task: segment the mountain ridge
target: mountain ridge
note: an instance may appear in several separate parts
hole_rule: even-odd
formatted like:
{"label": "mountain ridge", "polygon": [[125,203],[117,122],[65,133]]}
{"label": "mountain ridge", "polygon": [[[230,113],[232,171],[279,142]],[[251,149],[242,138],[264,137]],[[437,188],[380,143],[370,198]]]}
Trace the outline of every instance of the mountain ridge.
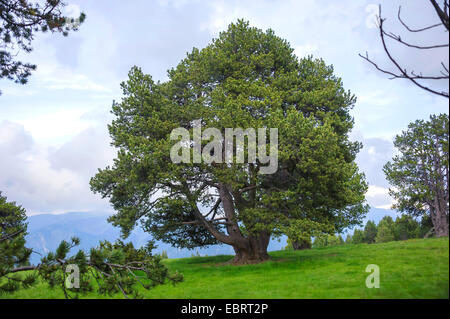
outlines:
{"label": "mountain ridge", "polygon": [[[41,257],[50,251],[54,251],[62,240],[68,241],[73,236],[80,238],[80,244],[78,248],[87,251],[92,247],[98,246],[99,241],[103,240],[114,241],[120,238],[120,229],[107,222],[107,217],[112,215],[104,212],[69,212],[61,214],[43,214],[33,215],[28,217],[28,235],[26,236],[27,246],[32,248],[34,252],[29,260],[33,264],[39,263]],[[215,245],[192,250],[176,248],[157,240],[154,253],[161,253],[164,249],[170,258],[180,258],[189,257],[193,254],[207,255],[211,256],[215,255],[231,254],[235,253],[230,245]],[[151,240],[151,236],[143,231],[140,227],[136,227],[125,241],[126,243],[130,241],[137,247],[141,247]],[[372,208],[362,223],[365,224],[368,220],[372,220],[378,223],[381,218],[388,215],[394,218],[400,213],[390,210],[376,208]],[[283,249],[286,245],[287,236],[283,236],[279,239],[273,238],[270,243],[268,249],[270,251]],[[347,229],[341,234],[344,238],[348,233],[352,233],[354,229]]]}

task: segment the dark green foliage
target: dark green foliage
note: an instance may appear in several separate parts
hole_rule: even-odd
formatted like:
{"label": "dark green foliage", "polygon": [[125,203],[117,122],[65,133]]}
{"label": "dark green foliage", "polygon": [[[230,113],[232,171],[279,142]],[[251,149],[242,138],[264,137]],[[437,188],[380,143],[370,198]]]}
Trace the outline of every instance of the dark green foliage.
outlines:
{"label": "dark green foliage", "polygon": [[394,241],[395,240],[394,233],[394,223],[393,219],[389,216],[384,216],[380,221],[378,225],[378,231],[375,240],[376,243],[381,243],[385,242]]}
{"label": "dark green foliage", "polygon": [[27,227],[25,209],[13,202],[7,202],[7,198],[2,196],[0,191],[0,294],[4,292],[12,292],[22,287],[24,288],[28,287],[34,283],[35,277],[31,275],[22,278],[10,272],[17,267],[25,266],[29,264],[29,257],[32,252],[32,250],[25,247],[25,237],[27,233]]}
{"label": "dark green foliage", "polygon": [[312,243],[311,238],[302,238],[295,240],[291,240],[289,237],[287,240],[287,244],[285,248],[287,250],[298,250],[309,249],[312,247]]}
{"label": "dark green foliage", "polygon": [[426,214],[424,215],[423,215],[420,221],[420,238],[429,237],[432,235],[433,227],[431,216],[427,214]]}
{"label": "dark green foliage", "polygon": [[366,243],[370,244],[374,243],[404,240],[418,238],[429,237],[432,226],[430,218],[427,214],[423,216],[420,222],[409,215],[402,215],[394,220],[389,216],[384,216],[377,225],[372,221],[368,221],[365,226],[364,230],[359,229],[355,229],[353,235],[348,234],[345,243],[347,244],[351,243],[353,244]]}
{"label": "dark green foliage", "polygon": [[368,243],[369,244],[374,243],[377,235],[377,228],[376,224],[372,221],[368,221],[365,226],[364,231],[364,242]]}
{"label": "dark green foliage", "polygon": [[[194,224],[189,224],[190,221],[195,220],[195,216],[193,211],[186,202],[171,200],[169,205],[164,205],[165,200],[161,199],[159,209],[154,211],[151,219],[147,219],[141,223],[144,230],[152,234],[152,238],[156,240],[162,240],[175,247],[192,249],[196,247],[217,244],[219,243],[209,231],[200,225]],[[217,224],[216,229],[222,229],[224,228]],[[183,224],[185,222],[188,224]]]}
{"label": "dark green foliage", "polygon": [[85,18],[84,12],[78,17],[66,17],[62,15],[61,10],[66,4],[60,0],[46,0],[39,3],[33,3],[27,0],[0,0],[0,79],[5,78],[13,80],[18,83],[25,84],[32,71],[36,69],[36,65],[21,62],[16,60],[17,52],[21,51],[28,52],[32,51],[31,42],[34,37],[35,33],[48,31],[61,33],[65,36],[71,31],[75,31]]}
{"label": "dark green foliage", "polygon": [[364,231],[359,229],[355,229],[354,233],[352,237],[352,242],[353,244],[357,244],[364,243],[365,242],[365,238]]}
{"label": "dark green foliage", "polygon": [[376,243],[380,243],[394,241],[395,239],[393,231],[387,224],[383,224],[378,227],[378,232],[375,241]]}
{"label": "dark green foliage", "polygon": [[448,236],[449,192],[449,119],[447,114],[431,115],[430,121],[418,120],[408,125],[408,129],[396,137],[394,143],[400,153],[384,166],[384,170],[387,179],[393,187],[390,191],[390,195],[396,200],[395,208],[416,217],[429,213],[434,227],[434,231],[437,236]]}
{"label": "dark green foliage", "polygon": [[421,233],[420,224],[414,218],[409,215],[403,215],[395,219],[393,228],[394,236],[395,240],[405,240],[415,238],[419,238]]}
{"label": "dark green foliage", "polygon": [[323,234],[325,235],[321,235],[314,238],[314,241],[312,245],[313,248],[342,245],[345,243],[341,235],[337,235]]}

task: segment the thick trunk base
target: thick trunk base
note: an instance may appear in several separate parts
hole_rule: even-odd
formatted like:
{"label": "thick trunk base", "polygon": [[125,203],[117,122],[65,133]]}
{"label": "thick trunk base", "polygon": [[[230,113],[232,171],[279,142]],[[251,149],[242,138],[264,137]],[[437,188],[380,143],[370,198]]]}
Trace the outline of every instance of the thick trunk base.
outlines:
{"label": "thick trunk base", "polygon": [[270,259],[270,257],[267,253],[263,254],[257,254],[244,252],[240,251],[242,252],[237,253],[233,259],[228,262],[231,264],[236,265],[255,264],[260,263],[266,261]]}
{"label": "thick trunk base", "polygon": [[435,236],[439,238],[440,237],[447,237],[449,236],[449,232],[448,225],[440,225],[440,227],[436,229],[435,227]]}
{"label": "thick trunk base", "polygon": [[270,240],[270,234],[262,233],[257,237],[250,236],[245,242],[233,247],[235,251],[235,257],[229,262],[236,265],[251,264],[261,263],[270,259],[270,257],[267,252],[267,248]]}
{"label": "thick trunk base", "polygon": [[436,237],[448,237],[449,235],[449,229],[448,216],[447,218],[448,213],[446,211],[440,210],[436,210],[434,215],[432,212],[431,218],[432,216],[432,221],[434,228],[434,232]]}

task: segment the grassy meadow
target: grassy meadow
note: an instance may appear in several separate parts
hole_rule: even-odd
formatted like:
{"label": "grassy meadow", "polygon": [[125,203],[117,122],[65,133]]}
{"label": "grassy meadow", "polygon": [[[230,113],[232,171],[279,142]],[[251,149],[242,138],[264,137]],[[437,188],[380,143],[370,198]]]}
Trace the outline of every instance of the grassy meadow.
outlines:
{"label": "grassy meadow", "polygon": [[[311,249],[300,251],[281,251],[271,252],[271,261],[255,265],[233,266],[226,263],[232,256],[196,257],[177,259],[168,259],[164,261],[170,270],[182,272],[186,280],[175,286],[169,284],[157,287],[149,291],[141,289],[146,298],[156,299],[165,298],[171,299],[176,298],[198,299],[207,298],[284,298],[411,298],[449,298],[449,238],[431,238],[373,244],[346,245]],[[41,282],[31,288],[7,295],[0,296],[0,298],[65,298],[60,288],[50,289],[47,284]],[[365,283],[368,274],[365,270],[368,264],[377,264],[380,269],[380,288],[367,289]],[[123,298],[123,295],[103,296],[92,293],[81,298]]]}

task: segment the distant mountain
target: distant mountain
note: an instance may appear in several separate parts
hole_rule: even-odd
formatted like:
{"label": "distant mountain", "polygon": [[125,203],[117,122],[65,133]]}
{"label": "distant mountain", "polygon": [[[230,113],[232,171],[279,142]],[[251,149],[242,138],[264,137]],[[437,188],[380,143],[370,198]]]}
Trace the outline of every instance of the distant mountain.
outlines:
{"label": "distant mountain", "polygon": [[[80,244],[77,248],[87,251],[98,244],[100,240],[114,241],[120,237],[120,230],[107,222],[108,214],[103,213],[72,212],[57,215],[47,214],[28,216],[28,234],[26,238],[28,247],[43,255],[50,251],[54,251],[62,240],[70,240],[71,237],[75,236],[80,238]],[[225,245],[216,245],[192,250],[175,248],[165,243],[157,242],[157,247],[153,253],[161,253],[164,249],[170,258],[177,258],[190,257],[193,253],[203,255],[207,255],[234,254],[232,247]],[[125,242],[132,241],[136,248],[144,245],[152,238],[139,227],[137,227]],[[279,241],[275,239],[270,242],[269,250],[279,250],[286,246],[286,238],[283,238]],[[41,257],[38,253],[33,253],[30,261],[34,264],[38,263]]]}
{"label": "distant mountain", "polygon": [[[92,247],[96,246],[100,240],[114,241],[120,237],[120,230],[107,222],[108,214],[104,213],[84,212],[72,212],[57,215],[47,214],[28,216],[28,224],[27,246],[43,255],[56,249],[58,244],[63,240],[70,240],[71,237],[76,236],[81,240],[79,248],[88,251]],[[190,257],[193,253],[203,255],[207,255],[234,254],[232,247],[227,245],[218,245],[192,250],[176,248],[161,242],[157,242],[157,247],[154,252],[159,253],[165,250],[170,258],[177,258]],[[145,245],[147,241],[151,239],[151,236],[143,231],[140,227],[137,227],[126,241],[132,241],[136,248]],[[368,214],[363,224],[368,220],[374,220],[377,224],[381,218],[388,215],[394,218],[399,214],[394,211],[382,209],[372,208]],[[269,245],[269,251],[280,250],[286,246],[286,236],[279,239],[272,239]],[[36,253],[32,253],[31,261],[34,265],[39,262],[41,256]],[[354,230],[348,230],[344,232],[344,239],[347,233],[352,233]]]}

